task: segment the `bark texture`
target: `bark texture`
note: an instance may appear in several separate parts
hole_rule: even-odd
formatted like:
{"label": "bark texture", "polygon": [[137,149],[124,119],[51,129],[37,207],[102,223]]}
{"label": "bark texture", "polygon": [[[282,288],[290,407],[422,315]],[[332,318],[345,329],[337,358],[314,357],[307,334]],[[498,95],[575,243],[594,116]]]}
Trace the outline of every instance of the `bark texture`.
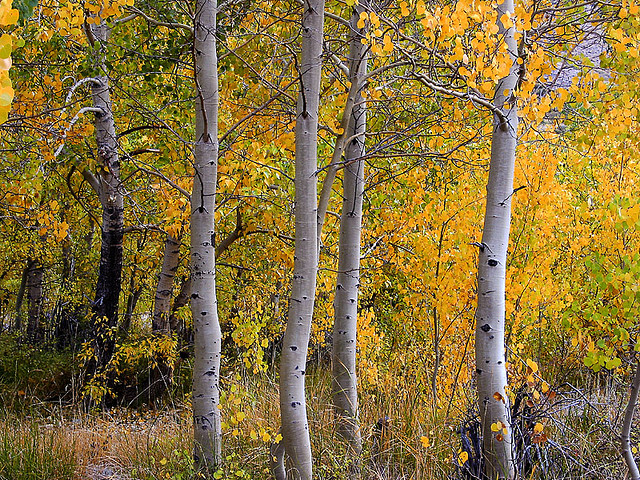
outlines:
{"label": "bark texture", "polygon": [[356,455],[361,454],[362,442],[358,418],[358,400],[356,367],[358,296],[360,273],[360,248],[364,183],[364,164],[366,121],[366,108],[360,92],[367,67],[365,48],[361,41],[362,36],[357,26],[360,12],[364,11],[362,3],[355,10],[351,22],[351,40],[349,64],[351,86],[356,85],[357,93],[346,133],[350,139],[346,147],[343,186],[343,202],[340,225],[338,272],[334,304],[335,310],[332,357],[332,384],[333,404],[337,422],[338,432],[345,438]]}
{"label": "bark texture", "polygon": [[221,332],[218,318],[215,281],[215,265],[214,224],[218,147],[218,86],[216,40],[216,23],[217,1],[197,0],[195,13],[194,52],[196,95],[196,133],[194,159],[195,168],[191,206],[191,306],[194,330],[193,413],[194,418],[195,460],[197,465],[211,472],[221,462],[221,420],[219,408],[219,393],[221,342]]}
{"label": "bark texture", "polygon": [[27,259],[27,264],[23,270],[19,289],[17,293],[15,309],[16,315],[14,330],[19,333],[22,328],[22,307],[26,290],[29,273],[35,262],[31,259]]}
{"label": "bark texture", "polygon": [[44,270],[41,264],[34,263],[28,273],[27,283],[28,313],[27,338],[33,344],[44,340],[44,328],[42,315],[43,287]]}
{"label": "bark texture", "polygon": [[[161,336],[168,336],[177,332],[171,328],[170,317],[171,299],[175,274],[179,265],[181,241],[167,234],[164,250],[163,262],[156,289],[152,322],[152,333]],[[169,359],[156,355],[156,366],[152,369],[150,377],[149,401],[153,402],[162,396],[171,386],[173,378],[173,366]]]}
{"label": "bark texture", "polygon": [[[509,238],[518,120],[515,102],[511,98],[517,83],[516,43],[513,28],[507,29],[498,21],[500,33],[506,43],[512,64],[510,74],[498,83],[494,100],[495,105],[502,115],[494,114],[491,155],[483,233],[478,262],[478,302],[476,314],[476,366],[479,407],[483,440],[484,473],[488,479],[512,479],[516,476],[513,455],[513,446],[508,397],[505,392],[507,377],[505,362],[505,285],[507,250]],[[514,11],[513,0],[506,0],[496,7],[498,20],[505,13]],[[500,422],[502,427],[499,432],[493,432],[490,425]],[[510,103],[511,109],[504,109],[505,103]]]}
{"label": "bark texture", "polygon": [[170,314],[171,299],[175,274],[179,265],[181,241],[167,234],[164,250],[163,262],[156,289],[152,322],[152,332],[157,333],[167,334],[171,333]]}
{"label": "bark texture", "polygon": [[629,400],[625,412],[621,435],[621,445],[624,460],[629,470],[629,474],[628,478],[631,480],[640,480],[640,472],[633,456],[631,441],[631,428],[640,390],[640,365],[636,361],[636,368],[632,383],[630,390]]}
{"label": "bark texture", "polygon": [[107,364],[114,353],[116,328],[118,323],[118,307],[121,288],[123,225],[124,204],[120,176],[120,164],[114,117],[105,57],[106,46],[110,33],[108,26],[103,22],[98,25],[87,26],[88,39],[96,48],[99,53],[97,59],[101,75],[93,79],[92,86],[93,106],[99,110],[95,115],[95,133],[98,160],[102,167],[97,178],[87,172],[85,176],[91,176],[91,183],[99,197],[102,208],[102,236],[100,264],[92,317],[92,334],[95,344],[95,366],[91,365],[87,369],[90,375]]}
{"label": "bark texture", "polygon": [[305,376],[307,353],[314,303],[318,257],[317,238],[317,141],[319,94],[321,76],[324,9],[324,0],[304,0],[302,24],[302,50],[300,62],[300,89],[297,106],[295,166],[295,255],[292,288],[287,325],[283,342],[280,372],[280,404],[284,447],[293,464],[293,477],[308,480],[312,479],[312,458],[306,410],[305,389]]}

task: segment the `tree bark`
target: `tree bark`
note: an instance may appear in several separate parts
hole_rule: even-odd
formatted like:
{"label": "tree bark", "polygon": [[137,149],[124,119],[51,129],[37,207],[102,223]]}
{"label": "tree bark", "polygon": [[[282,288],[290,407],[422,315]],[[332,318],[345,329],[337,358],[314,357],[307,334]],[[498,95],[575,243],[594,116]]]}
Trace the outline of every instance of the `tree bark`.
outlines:
{"label": "tree bark", "polygon": [[[156,290],[152,323],[152,333],[161,336],[168,336],[177,332],[171,328],[170,315],[171,299],[175,274],[179,265],[181,240],[166,234],[163,262]],[[157,356],[156,365],[151,369],[149,400],[154,401],[162,396],[172,384],[173,372],[173,366],[169,359]]]}
{"label": "tree bark", "polygon": [[170,315],[170,307],[174,278],[179,264],[181,240],[173,238],[171,235],[167,234],[164,250],[163,262],[156,289],[152,322],[152,332],[157,333],[168,334],[172,331],[169,319]]}
{"label": "tree bark", "polygon": [[332,367],[332,380],[333,404],[339,433],[346,439],[356,456],[360,455],[362,448],[362,442],[358,418],[358,401],[356,365],[358,300],[363,193],[364,189],[364,165],[366,121],[366,107],[360,92],[367,69],[366,51],[361,41],[362,35],[357,26],[358,19],[365,6],[361,3],[355,9],[351,22],[351,40],[349,66],[351,84],[356,86],[358,92],[351,113],[351,119],[345,132],[350,140],[346,148],[343,187],[343,202],[340,226],[338,271],[334,304],[335,308],[335,318],[333,332]]}
{"label": "tree bark", "polygon": [[[505,285],[507,252],[509,237],[518,122],[514,92],[517,82],[516,44],[514,27],[507,28],[498,20],[499,35],[506,43],[512,64],[510,74],[498,83],[493,104],[504,114],[503,120],[494,114],[489,177],[487,185],[487,198],[482,241],[479,253],[478,268],[478,301],[476,315],[476,365],[478,396],[483,442],[484,474],[491,479],[513,479],[515,475],[512,434],[509,409],[509,400],[505,390],[507,379],[505,360]],[[507,0],[496,6],[498,19],[507,12],[513,14],[514,9],[513,0]],[[490,425],[498,423],[500,428],[498,432],[493,432]],[[511,108],[504,108],[508,102]]]}
{"label": "tree bark", "polygon": [[94,78],[92,84],[92,92],[93,106],[101,111],[95,114],[95,133],[98,159],[102,167],[97,178],[88,172],[84,173],[85,177],[92,179],[91,183],[99,197],[102,208],[102,238],[99,271],[92,316],[92,337],[94,342],[95,358],[94,364],[88,366],[88,374],[91,375],[108,364],[114,352],[121,284],[123,253],[124,200],[121,187],[119,155],[114,117],[105,57],[106,45],[110,35],[109,28],[103,20],[99,25],[86,25],[87,33],[90,43],[97,46],[98,55],[97,59],[100,75]]}
{"label": "tree bark", "polygon": [[631,429],[635,410],[640,390],[640,365],[637,361],[635,372],[630,390],[629,399],[626,409],[621,434],[621,444],[623,456],[629,470],[629,480],[640,480],[640,472],[634,458],[631,443]]}
{"label": "tree bark", "polygon": [[196,92],[196,134],[194,154],[195,170],[191,203],[191,306],[194,329],[195,352],[193,378],[193,411],[195,447],[194,454],[195,461],[198,466],[211,472],[221,463],[221,420],[219,407],[219,389],[221,346],[221,333],[217,310],[215,275],[214,223],[218,150],[218,86],[216,40],[216,24],[217,2],[213,0],[197,0],[194,23],[194,61]]}
{"label": "tree bark", "polygon": [[297,105],[295,161],[295,255],[291,297],[281,359],[280,378],[280,403],[283,439],[285,450],[292,462],[294,470],[293,475],[304,480],[312,480],[312,456],[307,418],[305,394],[305,375],[307,354],[314,304],[318,258],[317,237],[317,140],[324,15],[324,0],[304,0],[302,20],[302,50],[300,62],[300,90]]}
{"label": "tree bark", "polygon": [[33,344],[40,342],[44,340],[44,326],[42,322],[43,278],[44,272],[42,265],[34,262],[28,272],[27,285],[28,311],[27,337],[29,342]]}
{"label": "tree bark", "polygon": [[14,329],[18,334],[22,329],[22,306],[24,301],[24,297],[27,285],[27,281],[29,273],[34,263],[33,259],[28,259],[27,264],[23,270],[21,278],[21,282],[17,293],[15,309],[16,315]]}

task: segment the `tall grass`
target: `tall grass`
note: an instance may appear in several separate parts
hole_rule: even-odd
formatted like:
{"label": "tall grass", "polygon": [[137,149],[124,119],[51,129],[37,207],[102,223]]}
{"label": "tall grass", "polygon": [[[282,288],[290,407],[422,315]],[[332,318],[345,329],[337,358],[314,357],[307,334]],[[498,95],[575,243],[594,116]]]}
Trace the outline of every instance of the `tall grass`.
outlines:
{"label": "tall grass", "polygon": [[76,467],[75,455],[72,443],[62,443],[56,432],[48,431],[33,423],[21,424],[14,420],[8,420],[0,423],[0,479],[5,480],[73,480]]}

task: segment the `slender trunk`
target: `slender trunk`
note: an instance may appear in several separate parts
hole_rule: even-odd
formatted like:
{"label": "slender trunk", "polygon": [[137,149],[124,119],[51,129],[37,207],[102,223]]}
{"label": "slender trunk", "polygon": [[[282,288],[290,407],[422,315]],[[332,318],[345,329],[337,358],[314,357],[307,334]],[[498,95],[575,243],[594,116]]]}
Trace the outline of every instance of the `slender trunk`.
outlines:
{"label": "slender trunk", "polygon": [[19,333],[22,328],[22,307],[24,300],[24,296],[26,289],[28,276],[29,272],[35,262],[31,259],[27,259],[27,264],[23,270],[19,289],[17,293],[15,310],[16,314],[16,318],[15,323],[14,330]]}
{"label": "slender trunk", "polygon": [[[482,240],[478,263],[478,301],[476,315],[476,366],[479,407],[483,439],[484,472],[489,479],[511,479],[515,477],[515,467],[513,457],[513,444],[509,410],[509,401],[506,393],[507,377],[505,362],[505,283],[507,252],[509,237],[518,122],[515,99],[513,95],[517,82],[515,28],[505,28],[498,19],[499,36],[506,42],[512,64],[510,74],[498,83],[493,104],[503,113],[503,119],[494,114],[489,176],[487,187],[487,198]],[[496,7],[499,20],[506,13],[514,14],[513,0],[506,0]],[[499,432],[492,431],[491,426],[498,422]],[[510,108],[505,108],[506,103],[510,103]]]}
{"label": "slender trunk", "polygon": [[219,389],[221,346],[221,333],[217,311],[215,280],[214,222],[218,147],[218,88],[216,38],[216,24],[217,2],[213,0],[196,0],[194,39],[194,62],[196,90],[196,133],[194,157],[195,170],[191,203],[191,267],[192,279],[191,308],[193,317],[195,350],[193,377],[193,410],[195,447],[194,456],[197,465],[212,472],[221,461],[221,420],[219,406]]}
{"label": "slender trunk", "polygon": [[92,335],[94,343],[95,360],[88,368],[89,376],[105,367],[114,353],[116,328],[118,323],[118,308],[120,295],[123,252],[123,223],[124,201],[121,186],[119,157],[115,124],[105,57],[106,45],[110,35],[109,28],[103,20],[99,25],[86,26],[90,43],[98,46],[98,68],[101,74],[92,81],[92,93],[93,105],[102,111],[95,114],[95,133],[98,159],[101,167],[98,179],[86,171],[84,176],[94,179],[91,183],[98,195],[102,206],[102,238],[99,271],[92,316]]}
{"label": "slender trunk", "polygon": [[280,404],[284,447],[293,464],[295,477],[307,480],[312,479],[312,458],[305,399],[305,375],[308,346],[314,305],[318,257],[317,238],[317,139],[322,53],[324,10],[324,0],[304,0],[302,23],[302,51],[300,63],[300,90],[297,107],[295,166],[295,255],[291,297],[281,359],[280,378]]}
{"label": "slender trunk", "polygon": [[[163,262],[156,290],[152,323],[152,333],[162,336],[168,336],[176,332],[171,329],[170,318],[170,305],[173,288],[174,277],[178,267],[180,258],[179,256],[181,243],[180,239],[176,239],[167,234],[164,251]],[[155,361],[156,365],[152,368],[150,378],[149,401],[154,401],[162,396],[171,386],[173,375],[173,365],[169,358],[165,358],[157,355]]]}
{"label": "slender trunk", "polygon": [[361,454],[362,442],[358,418],[358,401],[356,368],[358,299],[362,218],[362,208],[364,185],[364,164],[366,121],[366,107],[360,94],[363,78],[366,74],[367,66],[365,48],[361,41],[362,35],[356,25],[364,6],[361,1],[360,6],[355,8],[351,23],[352,31],[349,64],[351,84],[357,86],[358,91],[346,134],[351,139],[346,147],[343,186],[343,204],[340,225],[338,272],[335,297],[335,319],[333,331],[332,367],[333,377],[333,403],[338,425],[338,432],[345,438],[356,455]]}
{"label": "slender trunk", "polygon": [[179,263],[180,258],[179,256],[181,243],[181,239],[175,239],[171,235],[167,235],[165,243],[162,268],[159,277],[155,295],[154,309],[152,321],[152,332],[157,333],[168,334],[172,331],[169,319],[170,315],[170,305],[174,279]]}
{"label": "slender trunk", "polygon": [[43,296],[42,292],[44,271],[42,266],[34,263],[29,270],[27,282],[28,312],[27,337],[29,342],[33,344],[40,342],[44,339],[44,326],[42,323],[42,302]]}
{"label": "slender trunk", "polygon": [[623,456],[629,470],[629,474],[628,478],[631,480],[640,480],[640,472],[633,456],[631,441],[631,429],[635,410],[640,390],[640,365],[636,360],[635,372],[630,390],[629,400],[625,412],[621,435],[621,443]]}

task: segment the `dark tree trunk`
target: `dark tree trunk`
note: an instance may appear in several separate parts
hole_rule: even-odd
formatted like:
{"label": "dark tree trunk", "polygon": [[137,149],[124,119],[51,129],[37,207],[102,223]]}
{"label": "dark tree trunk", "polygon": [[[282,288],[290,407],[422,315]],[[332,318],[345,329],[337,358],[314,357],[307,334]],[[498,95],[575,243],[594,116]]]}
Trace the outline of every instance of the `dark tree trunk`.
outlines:
{"label": "dark tree trunk", "polygon": [[33,344],[40,342],[44,340],[44,326],[42,321],[43,277],[44,272],[43,267],[35,262],[33,262],[28,272],[27,279],[28,314],[27,335],[28,341]]}
{"label": "dark tree trunk", "polygon": [[22,328],[22,305],[24,301],[24,297],[26,289],[28,276],[29,272],[35,262],[31,259],[27,259],[27,264],[22,272],[21,283],[17,294],[15,310],[16,314],[15,322],[14,326],[14,330],[19,333]]}

